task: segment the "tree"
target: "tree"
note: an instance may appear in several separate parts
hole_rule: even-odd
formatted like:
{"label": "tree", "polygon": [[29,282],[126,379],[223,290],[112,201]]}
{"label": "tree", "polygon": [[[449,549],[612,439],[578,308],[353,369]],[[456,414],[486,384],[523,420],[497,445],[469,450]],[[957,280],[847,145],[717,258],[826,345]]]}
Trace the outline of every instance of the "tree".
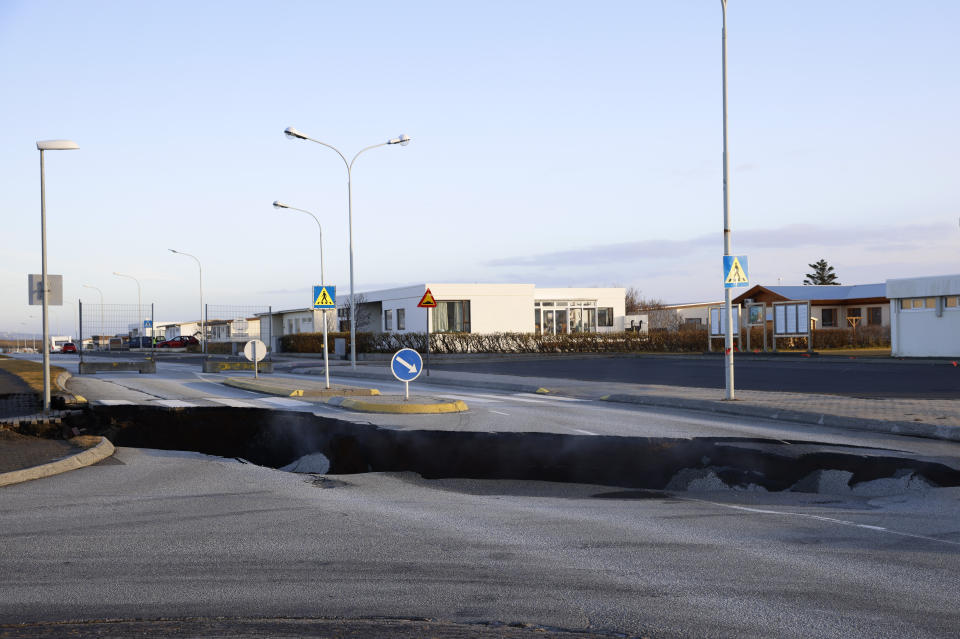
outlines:
{"label": "tree", "polygon": [[635,287],[630,287],[626,289],[625,296],[625,310],[626,314],[637,314],[641,307],[642,298],[641,297],[641,291]]}
{"label": "tree", "polygon": [[840,285],[841,283],[837,280],[837,276],[834,271],[834,266],[829,266],[825,259],[821,259],[815,263],[807,264],[810,268],[814,269],[812,273],[806,274],[803,285]]}

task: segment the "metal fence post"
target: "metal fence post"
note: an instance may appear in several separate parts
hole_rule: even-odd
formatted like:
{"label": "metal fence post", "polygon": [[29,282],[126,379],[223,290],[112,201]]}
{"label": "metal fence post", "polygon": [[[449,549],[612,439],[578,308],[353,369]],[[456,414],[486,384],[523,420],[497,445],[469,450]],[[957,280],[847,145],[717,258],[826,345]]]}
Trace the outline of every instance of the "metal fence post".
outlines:
{"label": "metal fence post", "polygon": [[83,333],[82,304],[82,300],[78,300],[79,328],[79,332],[78,337],[79,343],[78,347],[79,353],[79,359],[82,364],[83,360]]}

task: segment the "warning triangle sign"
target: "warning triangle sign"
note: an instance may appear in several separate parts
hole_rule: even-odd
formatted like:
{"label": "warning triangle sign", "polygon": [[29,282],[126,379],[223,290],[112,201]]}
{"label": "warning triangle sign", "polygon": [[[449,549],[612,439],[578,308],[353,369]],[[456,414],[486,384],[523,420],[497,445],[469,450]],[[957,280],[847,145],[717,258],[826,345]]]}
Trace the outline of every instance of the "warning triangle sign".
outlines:
{"label": "warning triangle sign", "polygon": [[437,303],[430,290],[428,288],[417,306],[424,308],[433,308],[437,306]]}
{"label": "warning triangle sign", "polygon": [[314,303],[314,307],[327,306],[333,306],[334,302],[328,292],[326,287],[323,287]]}
{"label": "warning triangle sign", "polygon": [[734,257],[732,264],[725,280],[725,284],[748,284],[748,279],[747,275],[742,267],[738,258]]}

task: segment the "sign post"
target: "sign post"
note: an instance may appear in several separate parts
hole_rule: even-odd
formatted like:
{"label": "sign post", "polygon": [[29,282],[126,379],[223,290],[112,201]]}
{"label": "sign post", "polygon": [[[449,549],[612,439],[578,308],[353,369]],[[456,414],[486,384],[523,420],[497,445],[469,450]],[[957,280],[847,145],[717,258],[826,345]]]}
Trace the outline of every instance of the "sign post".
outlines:
{"label": "sign post", "polygon": [[[747,256],[735,256],[730,254],[728,219],[727,163],[726,142],[726,135],[724,135],[724,182],[725,212],[725,253],[723,257],[723,268],[725,295],[725,312],[726,318],[725,345],[727,400],[735,400],[734,375],[733,313],[730,288],[745,287],[750,283],[747,273]],[[726,131],[726,113],[724,113],[724,127]],[[739,335],[739,317],[737,317],[737,326]],[[726,105],[725,90],[724,86],[724,105]],[[724,52],[725,50],[725,31],[724,33]],[[724,67],[724,84],[725,86],[725,65]]]}
{"label": "sign post", "polygon": [[325,375],[325,387],[330,390],[328,356],[327,322],[326,317],[327,309],[336,308],[335,297],[336,299],[336,287],[321,285],[313,287],[313,309],[322,309],[323,339],[323,351]]}
{"label": "sign post", "polygon": [[258,363],[265,358],[267,351],[266,345],[262,341],[258,340],[252,340],[247,342],[244,348],[244,355],[248,361],[253,361],[254,363],[255,378],[258,378]]}
{"label": "sign post", "polygon": [[[421,308],[429,309],[437,307],[437,303],[429,288],[427,288],[417,306]],[[427,377],[430,373],[430,346],[430,311],[426,310],[426,356]]]}
{"label": "sign post", "polygon": [[409,382],[415,380],[422,373],[423,361],[418,351],[408,348],[404,348],[394,354],[391,360],[391,369],[394,376],[400,381],[405,382],[405,401],[409,401]]}

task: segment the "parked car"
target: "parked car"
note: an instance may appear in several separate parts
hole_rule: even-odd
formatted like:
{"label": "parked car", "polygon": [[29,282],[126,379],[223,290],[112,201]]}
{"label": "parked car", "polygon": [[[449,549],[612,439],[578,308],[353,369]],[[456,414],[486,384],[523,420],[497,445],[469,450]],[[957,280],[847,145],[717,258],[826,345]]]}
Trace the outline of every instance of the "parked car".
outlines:
{"label": "parked car", "polygon": [[68,342],[62,345],[61,349],[61,353],[77,353],[78,351],[76,344]]}
{"label": "parked car", "polygon": [[153,348],[154,346],[153,338],[149,337],[134,337],[130,338],[129,343],[129,348]]}
{"label": "parked car", "polygon": [[183,336],[180,336],[167,340],[156,345],[157,348],[184,348],[193,345],[199,345],[199,340],[192,336],[187,335]]}

